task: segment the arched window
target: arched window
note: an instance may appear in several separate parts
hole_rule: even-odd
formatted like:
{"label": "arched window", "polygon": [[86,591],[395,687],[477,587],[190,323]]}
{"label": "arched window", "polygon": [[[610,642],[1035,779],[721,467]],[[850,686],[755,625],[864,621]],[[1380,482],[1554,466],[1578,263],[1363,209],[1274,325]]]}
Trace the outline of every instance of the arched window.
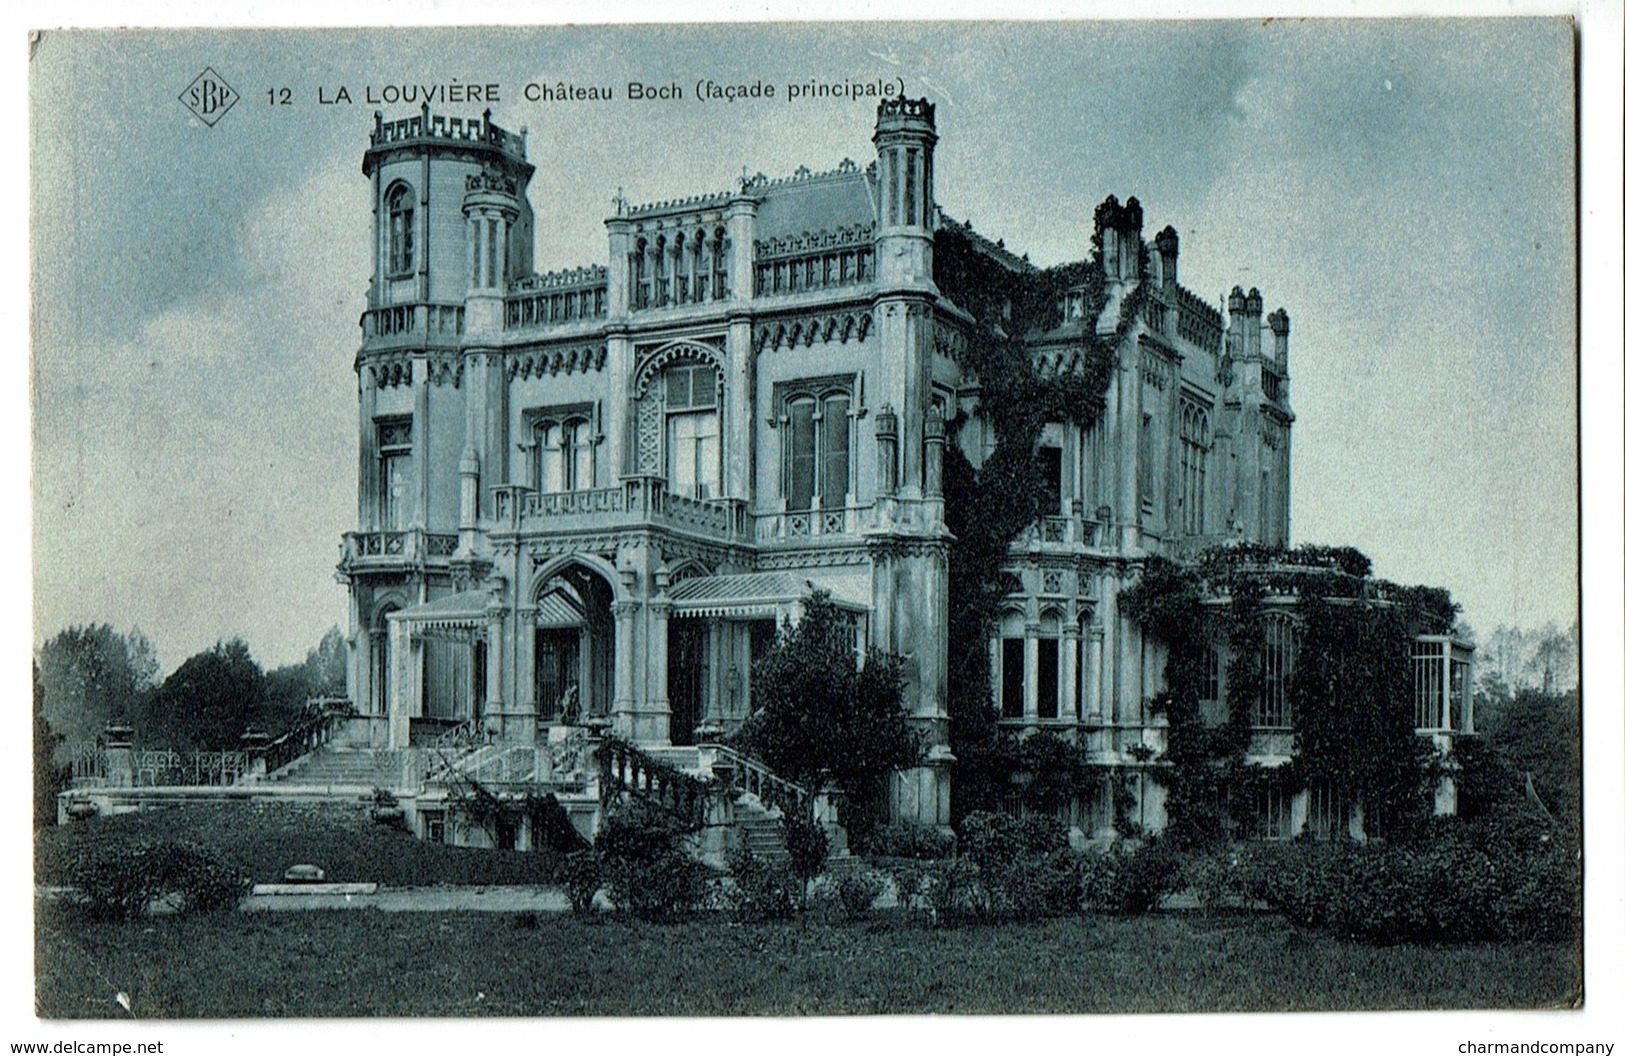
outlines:
{"label": "arched window", "polygon": [[1291,728],[1293,721],[1289,691],[1296,660],[1297,644],[1296,628],[1290,618],[1280,613],[1270,613],[1263,617],[1263,650],[1261,669],[1262,679],[1259,697],[1253,709],[1252,726],[1268,728]]}
{"label": "arched window", "polygon": [[850,488],[851,450],[850,388],[843,386],[816,391],[799,391],[784,397],[781,421],[786,431],[784,443],[785,461],[783,491],[788,510],[844,508]]}
{"label": "arched window", "polygon": [[543,494],[592,489],[594,481],[593,469],[594,435],[589,418],[576,416],[562,419],[539,419],[535,426],[536,474],[537,490]]}
{"label": "arched window", "polygon": [[414,203],[411,188],[403,182],[392,187],[387,197],[388,232],[388,271],[392,276],[411,272],[414,262]]}
{"label": "arched window", "polygon": [[1208,460],[1211,445],[1208,414],[1205,408],[1188,400],[1181,399],[1180,489],[1181,525],[1185,534],[1198,535],[1205,531],[1205,495]]}
{"label": "arched window", "polygon": [[666,426],[666,466],[668,487],[673,493],[695,498],[712,498],[720,495],[720,424],[717,367],[708,363],[668,367],[664,375]]}

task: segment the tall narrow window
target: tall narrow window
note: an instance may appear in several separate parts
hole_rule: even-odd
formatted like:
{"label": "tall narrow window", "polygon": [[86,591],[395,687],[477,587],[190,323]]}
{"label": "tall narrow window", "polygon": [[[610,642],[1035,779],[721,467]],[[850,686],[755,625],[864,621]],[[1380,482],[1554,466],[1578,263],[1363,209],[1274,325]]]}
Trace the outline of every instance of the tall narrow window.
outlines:
{"label": "tall narrow window", "polygon": [[783,491],[787,508],[795,511],[811,509],[815,504],[822,509],[844,508],[850,487],[851,406],[850,381],[844,379],[838,382],[810,383],[812,387],[797,389],[781,397],[784,452]]}
{"label": "tall narrow window", "polygon": [[412,422],[410,418],[382,420],[376,423],[379,466],[379,481],[378,486],[380,527],[386,530],[401,530],[408,527],[416,509],[416,476],[412,450]]}
{"label": "tall narrow window", "polygon": [[1001,717],[1006,718],[1021,719],[1024,713],[1025,661],[1025,639],[1017,637],[1006,637],[1001,640]]}
{"label": "tall narrow window", "polygon": [[1059,515],[1063,513],[1062,498],[1062,451],[1060,447],[1052,446],[1040,446],[1038,450],[1038,460],[1043,488],[1043,493],[1041,513],[1045,515]]}
{"label": "tall narrow window", "polygon": [[726,299],[728,295],[727,270],[727,244],[723,228],[717,228],[711,244],[711,262],[712,266],[711,285],[711,299],[716,300]]}
{"label": "tall narrow window", "polygon": [[414,262],[414,205],[411,188],[404,184],[398,184],[389,191],[387,202],[388,230],[388,270],[391,276],[410,272]]}
{"label": "tall narrow window", "polygon": [[1037,717],[1041,719],[1055,719],[1059,717],[1059,640],[1052,637],[1040,637],[1037,642]]}
{"label": "tall narrow window", "polygon": [[1252,718],[1254,726],[1269,728],[1291,728],[1292,714],[1289,692],[1296,656],[1296,638],[1294,625],[1287,616],[1277,613],[1264,616],[1263,630],[1262,683]]}
{"label": "tall narrow window", "polygon": [[1155,493],[1155,460],[1153,418],[1150,414],[1142,414],[1141,426],[1138,446],[1137,481],[1141,509],[1149,510],[1154,507]]}
{"label": "tall narrow window", "polygon": [[1209,421],[1206,409],[1188,400],[1181,400],[1180,488],[1181,526],[1186,534],[1197,535],[1205,531],[1205,509],[1206,477],[1210,446]]}
{"label": "tall narrow window", "polygon": [[669,367],[665,374],[665,403],[667,415],[667,485],[673,493],[696,498],[712,498],[720,495],[720,429],[717,368],[709,364]]}

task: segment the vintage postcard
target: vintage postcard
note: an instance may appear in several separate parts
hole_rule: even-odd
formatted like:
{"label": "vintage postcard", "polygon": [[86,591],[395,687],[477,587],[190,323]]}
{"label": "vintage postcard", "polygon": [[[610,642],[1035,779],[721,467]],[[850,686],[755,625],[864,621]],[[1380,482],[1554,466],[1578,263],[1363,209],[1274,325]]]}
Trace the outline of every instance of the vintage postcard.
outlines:
{"label": "vintage postcard", "polygon": [[[893,1015],[1547,1009],[1582,1007],[1576,24],[1555,17],[1389,21],[759,23],[549,27],[38,31],[28,43],[32,309],[35,1009],[42,1020]],[[1459,1030],[1449,1043],[1560,1042],[1579,1047],[1458,1051],[1609,1052],[1578,1018],[1513,1037]]]}

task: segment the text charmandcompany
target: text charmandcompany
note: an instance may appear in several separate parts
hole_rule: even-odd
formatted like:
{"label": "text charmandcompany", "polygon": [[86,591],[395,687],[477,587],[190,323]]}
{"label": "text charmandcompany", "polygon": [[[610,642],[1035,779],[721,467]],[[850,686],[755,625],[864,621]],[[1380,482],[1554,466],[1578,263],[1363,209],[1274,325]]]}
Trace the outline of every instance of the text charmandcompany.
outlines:
{"label": "text charmandcompany", "polygon": [[268,87],[263,92],[269,106],[294,106],[309,99],[320,105],[418,106],[423,105],[484,105],[522,101],[534,103],[692,102],[725,104],[750,102],[873,101],[903,96],[905,89],[903,78],[812,78],[790,81],[757,78],[729,80],[703,76],[690,81],[668,78],[597,83],[533,80],[516,88],[502,83],[454,80],[442,83],[369,83],[358,86],[340,84],[316,86],[310,96],[287,86]]}

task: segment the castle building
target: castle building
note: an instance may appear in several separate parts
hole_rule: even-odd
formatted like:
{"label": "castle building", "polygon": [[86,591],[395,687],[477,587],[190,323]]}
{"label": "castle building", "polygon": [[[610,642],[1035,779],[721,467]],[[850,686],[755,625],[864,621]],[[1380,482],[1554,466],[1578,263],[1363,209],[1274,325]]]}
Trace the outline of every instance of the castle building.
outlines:
{"label": "castle building", "polygon": [[[977,413],[981,383],[963,354],[978,319],[937,266],[944,236],[1016,281],[1038,269],[940,210],[933,159],[939,138],[930,102],[895,98],[878,106],[870,161],[772,179],[758,176],[724,192],[642,205],[615,198],[602,261],[538,275],[525,138],[490,121],[421,114],[375,124],[363,163],[374,207],[372,272],[358,355],[359,509],[338,569],[350,595],[352,697],[374,747],[407,748],[474,721],[503,743],[545,742],[553,730],[595,719],[628,741],[656,749],[692,744],[731,730],[751,712],[750,663],[816,591],[850,614],[856,648],[882,648],[903,658],[908,711],[931,747],[921,766],[898,777],[893,803],[899,817],[946,824],[954,759],[944,708],[949,649],[988,649],[998,721],[1014,729],[1051,728],[1083,741],[1102,765],[1132,765],[1164,730],[1147,705],[1162,674],[1161,647],[1118,611],[1117,597],[1149,555],[1183,556],[1231,540],[1283,545],[1289,537],[1292,426],[1287,315],[1237,287],[1222,311],[1179,283],[1179,238],[1171,227],[1147,240],[1139,202],[1108,199],[1079,239],[1106,299],[1059,289],[1053,325],[1023,337],[1043,374],[1084,371],[1089,349],[1106,343],[1112,359],[1101,411],[1090,425],[1044,422],[1037,440],[1053,503],[1010,548],[1003,616],[986,641],[949,642],[946,621],[954,542],[944,511],[943,462],[950,443],[978,466],[998,440]],[[1434,676],[1445,716],[1458,645],[1441,638]],[[1154,828],[1159,796],[1149,782],[1138,802]],[[1261,725],[1289,726],[1278,701]]]}

